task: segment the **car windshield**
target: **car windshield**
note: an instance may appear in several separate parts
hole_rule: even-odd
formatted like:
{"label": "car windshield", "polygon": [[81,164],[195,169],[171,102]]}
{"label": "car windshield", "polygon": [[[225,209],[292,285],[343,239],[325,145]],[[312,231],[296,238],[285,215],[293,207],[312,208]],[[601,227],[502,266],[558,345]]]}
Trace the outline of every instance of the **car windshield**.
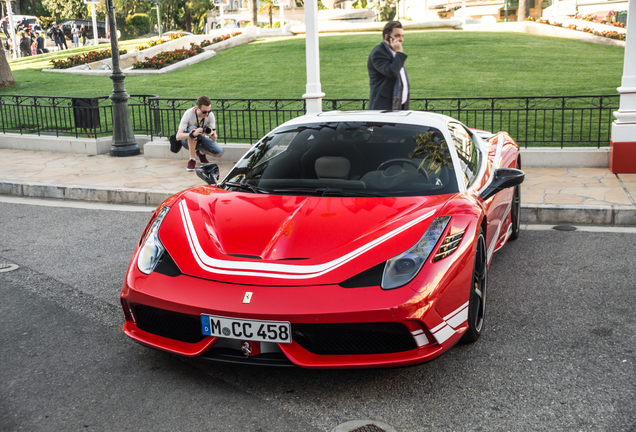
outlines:
{"label": "car windshield", "polygon": [[444,135],[436,128],[419,125],[388,123],[355,122],[330,122],[281,128],[267,135],[244,156],[230,172],[221,185],[225,189],[254,193],[264,193],[284,195],[336,196],[408,196],[437,195],[458,192],[458,187],[452,161]]}

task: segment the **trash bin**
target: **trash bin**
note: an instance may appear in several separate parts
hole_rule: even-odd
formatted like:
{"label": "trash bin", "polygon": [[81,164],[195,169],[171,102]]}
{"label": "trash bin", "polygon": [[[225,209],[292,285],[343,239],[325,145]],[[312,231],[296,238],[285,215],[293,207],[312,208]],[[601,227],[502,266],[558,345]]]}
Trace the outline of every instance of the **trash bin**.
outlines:
{"label": "trash bin", "polygon": [[616,21],[621,23],[626,24],[627,22],[627,11],[621,11],[623,12],[619,12],[617,15]]}
{"label": "trash bin", "polygon": [[91,129],[100,128],[100,119],[98,98],[72,98],[73,113],[76,128]]}

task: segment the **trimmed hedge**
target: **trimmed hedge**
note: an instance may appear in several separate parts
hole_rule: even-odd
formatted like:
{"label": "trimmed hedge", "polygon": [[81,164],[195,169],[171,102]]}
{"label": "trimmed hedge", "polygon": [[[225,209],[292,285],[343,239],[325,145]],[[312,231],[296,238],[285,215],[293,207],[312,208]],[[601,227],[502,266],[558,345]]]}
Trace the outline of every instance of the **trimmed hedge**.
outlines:
{"label": "trimmed hedge", "polygon": [[129,16],[125,19],[125,35],[133,37],[139,37],[146,34],[150,32],[151,26],[151,21],[148,15],[143,13],[139,13]]}

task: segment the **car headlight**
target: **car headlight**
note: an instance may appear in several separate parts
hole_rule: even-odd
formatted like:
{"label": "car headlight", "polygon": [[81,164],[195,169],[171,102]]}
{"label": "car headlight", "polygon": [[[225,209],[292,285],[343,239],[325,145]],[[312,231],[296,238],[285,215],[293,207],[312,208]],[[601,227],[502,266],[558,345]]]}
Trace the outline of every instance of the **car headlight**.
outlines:
{"label": "car headlight", "polygon": [[442,235],[451,218],[450,216],[436,217],[420,240],[409,250],[387,261],[385,267],[382,279],[381,286],[384,289],[392,289],[400,287],[411,281],[419,272]]}
{"label": "car headlight", "polygon": [[158,231],[165,216],[171,208],[165,205],[160,211],[148,230],[140,250],[137,263],[140,271],[145,274],[149,274],[154,271],[165,249],[159,238]]}

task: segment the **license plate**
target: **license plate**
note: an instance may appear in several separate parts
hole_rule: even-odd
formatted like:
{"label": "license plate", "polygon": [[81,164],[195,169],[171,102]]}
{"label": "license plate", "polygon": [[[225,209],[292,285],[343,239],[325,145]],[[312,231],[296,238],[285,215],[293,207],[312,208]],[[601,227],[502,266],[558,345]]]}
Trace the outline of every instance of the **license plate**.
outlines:
{"label": "license plate", "polygon": [[214,316],[202,314],[201,316],[202,332],[204,335],[234,339],[268,342],[279,343],[291,343],[291,324],[287,322],[272,321],[252,320]]}

